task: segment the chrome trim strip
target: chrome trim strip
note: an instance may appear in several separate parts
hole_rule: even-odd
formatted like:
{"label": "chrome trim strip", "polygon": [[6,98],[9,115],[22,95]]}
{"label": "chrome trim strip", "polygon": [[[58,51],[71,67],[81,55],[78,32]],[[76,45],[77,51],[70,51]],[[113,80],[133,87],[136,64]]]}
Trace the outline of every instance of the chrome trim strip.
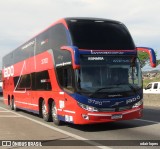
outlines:
{"label": "chrome trim strip", "polygon": [[36,104],[26,103],[26,102],[14,101],[17,103],[29,105],[38,107],[38,105]]}
{"label": "chrome trim strip", "polygon": [[[115,114],[98,114],[88,113],[89,116],[108,116],[117,115]],[[125,115],[126,114],[127,114],[138,111],[141,109],[139,108],[131,111],[120,113],[119,114]],[[119,113],[117,113],[117,114],[118,114]]]}
{"label": "chrome trim strip", "polygon": [[75,114],[75,111],[63,110],[64,112],[71,113]]}

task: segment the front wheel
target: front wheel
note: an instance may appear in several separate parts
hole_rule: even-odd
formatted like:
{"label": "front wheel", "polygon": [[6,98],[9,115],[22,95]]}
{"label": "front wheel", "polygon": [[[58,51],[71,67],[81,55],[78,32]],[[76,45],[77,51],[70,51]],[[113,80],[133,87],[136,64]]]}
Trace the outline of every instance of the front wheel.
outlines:
{"label": "front wheel", "polygon": [[62,122],[58,119],[57,110],[54,100],[52,103],[52,110],[51,108],[52,118],[55,125],[60,125],[61,123]]}

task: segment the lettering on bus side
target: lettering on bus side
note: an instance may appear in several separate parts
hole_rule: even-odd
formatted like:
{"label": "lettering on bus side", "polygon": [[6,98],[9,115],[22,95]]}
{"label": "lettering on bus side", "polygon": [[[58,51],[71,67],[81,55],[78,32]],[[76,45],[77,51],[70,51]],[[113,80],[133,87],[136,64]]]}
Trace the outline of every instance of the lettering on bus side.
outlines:
{"label": "lettering on bus side", "polygon": [[89,62],[90,61],[94,60],[92,61],[96,60],[94,61],[98,60],[102,60],[101,61],[105,59],[102,57],[88,57]]}
{"label": "lettering on bus side", "polygon": [[32,41],[24,45],[21,49],[23,50],[35,44],[35,41]]}
{"label": "lettering on bus side", "polygon": [[139,95],[136,97],[131,98],[127,100],[126,99],[126,104],[129,104],[136,101],[140,99],[141,97]]}
{"label": "lettering on bus side", "polygon": [[14,66],[12,64],[12,66],[5,68],[4,69],[4,78],[7,78],[14,75]]}
{"label": "lettering on bus side", "polygon": [[62,62],[64,63],[56,64],[56,67],[64,66],[69,65],[71,65],[71,62]]}
{"label": "lettering on bus side", "polygon": [[45,58],[41,60],[41,64],[47,64],[48,62],[48,58]]}
{"label": "lettering on bus side", "polygon": [[99,101],[92,99],[88,99],[88,103],[94,104],[97,105],[104,105],[102,104],[110,103],[110,101]]}
{"label": "lettering on bus side", "polygon": [[119,59],[115,60],[117,59],[113,60],[113,63],[129,63],[131,61],[129,60],[119,60],[121,59],[117,60]]}
{"label": "lettering on bus side", "polygon": [[120,55],[125,53],[123,52],[113,52],[101,51],[95,51],[91,50],[91,54],[120,54]]}

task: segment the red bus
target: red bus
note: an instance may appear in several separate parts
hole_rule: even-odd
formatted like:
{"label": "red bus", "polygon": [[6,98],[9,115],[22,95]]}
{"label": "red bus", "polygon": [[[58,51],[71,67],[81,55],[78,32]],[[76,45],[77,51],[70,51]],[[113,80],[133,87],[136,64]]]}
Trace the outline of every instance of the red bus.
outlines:
{"label": "red bus", "polygon": [[134,43],[130,34],[126,27],[120,22],[112,20],[92,18],[66,18],[58,21],[7,55],[3,57],[3,68],[2,72],[3,80],[3,89],[4,103],[10,106],[12,110],[22,109],[39,114],[46,121],[53,121],[57,126],[62,122],[67,122],[75,124],[83,124],[100,123],[139,118],[142,116],[143,102],[143,97],[142,78],[140,64],[137,54],[137,50],[148,52],[151,57],[151,61],[153,68],[155,65],[155,55],[153,50],[148,48],[137,48]]}

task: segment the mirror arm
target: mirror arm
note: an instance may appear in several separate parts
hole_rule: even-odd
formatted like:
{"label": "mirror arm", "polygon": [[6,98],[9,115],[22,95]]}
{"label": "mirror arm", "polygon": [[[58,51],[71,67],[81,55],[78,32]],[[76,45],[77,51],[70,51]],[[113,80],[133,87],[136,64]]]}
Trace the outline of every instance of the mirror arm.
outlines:
{"label": "mirror arm", "polygon": [[70,52],[71,54],[72,63],[73,69],[79,69],[80,68],[79,59],[79,55],[78,48],[77,47],[67,46],[63,46],[59,49],[64,50],[66,50]]}

